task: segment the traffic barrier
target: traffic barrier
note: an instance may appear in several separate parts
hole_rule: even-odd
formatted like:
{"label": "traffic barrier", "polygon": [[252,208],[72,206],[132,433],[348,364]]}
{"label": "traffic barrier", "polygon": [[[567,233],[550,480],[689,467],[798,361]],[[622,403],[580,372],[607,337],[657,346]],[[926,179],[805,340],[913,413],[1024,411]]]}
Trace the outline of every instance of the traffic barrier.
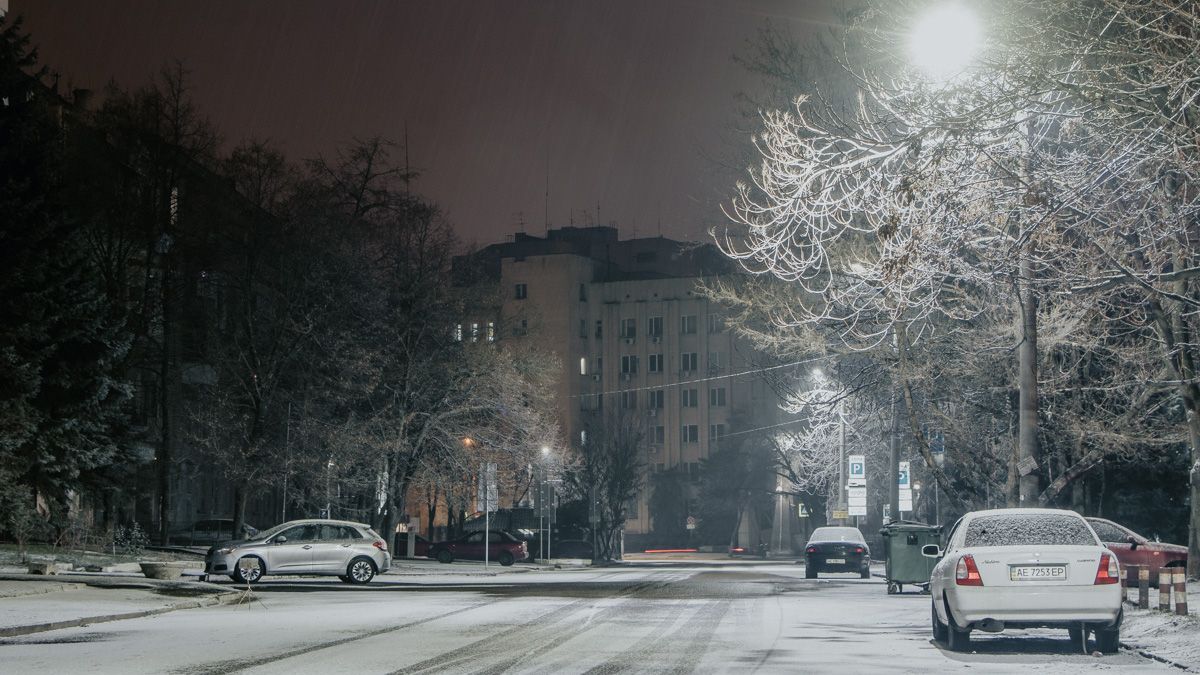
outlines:
{"label": "traffic barrier", "polygon": [[1165,568],[1160,568],[1158,576],[1158,591],[1159,589],[1158,608],[1160,611],[1167,612],[1171,611],[1171,592],[1172,576],[1171,571]]}
{"label": "traffic barrier", "polygon": [[1175,613],[1178,615],[1187,615],[1189,611],[1187,601],[1186,578],[1186,572],[1181,568],[1173,573],[1175,604]]}
{"label": "traffic barrier", "polygon": [[1149,609],[1149,579],[1150,577],[1149,568],[1145,566],[1138,566],[1138,607],[1141,609]]}

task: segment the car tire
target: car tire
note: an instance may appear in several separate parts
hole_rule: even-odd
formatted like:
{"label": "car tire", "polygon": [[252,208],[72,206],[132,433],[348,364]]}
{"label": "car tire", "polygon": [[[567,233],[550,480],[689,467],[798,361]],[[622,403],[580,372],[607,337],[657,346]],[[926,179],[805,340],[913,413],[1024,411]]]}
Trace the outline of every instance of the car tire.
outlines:
{"label": "car tire", "polygon": [[947,627],[943,624],[941,622],[936,612],[936,606],[931,601],[931,616],[933,639],[938,642],[947,642]]}
{"label": "car tire", "polygon": [[806,579],[814,579],[818,578],[818,574],[819,570],[816,565],[811,563],[806,565],[805,574]]}
{"label": "car tire", "polygon": [[1073,647],[1085,653],[1087,652],[1086,645],[1087,634],[1088,632],[1085,628],[1077,627],[1070,627],[1068,630],[1069,639]]}
{"label": "car tire", "polygon": [[348,564],[346,577],[349,583],[359,585],[368,583],[373,579],[376,574],[375,564],[371,559],[364,557],[359,557],[354,559]]}
{"label": "car tire", "polygon": [[[257,583],[265,574],[266,570],[265,564],[261,558],[252,555],[240,558],[237,563],[231,576],[236,583],[251,584]],[[255,562],[255,566],[248,572],[242,569],[241,562],[244,560],[251,560]]]}
{"label": "car tire", "polygon": [[1115,625],[1108,628],[1095,628],[1095,635],[1097,650],[1104,654],[1114,654],[1119,651],[1120,643],[1120,621]]}
{"label": "car tire", "polygon": [[946,643],[949,650],[958,652],[967,651],[970,647],[970,629],[964,629],[959,627],[954,620],[952,613],[947,604],[946,609],[947,618],[948,622],[947,627],[947,638]]}
{"label": "car tire", "polygon": [[497,560],[501,566],[511,566],[515,561],[515,559],[511,552],[503,551],[498,555]]}
{"label": "car tire", "polygon": [[450,564],[454,559],[452,554],[447,550],[441,550],[436,554],[436,558],[438,562],[445,564]]}

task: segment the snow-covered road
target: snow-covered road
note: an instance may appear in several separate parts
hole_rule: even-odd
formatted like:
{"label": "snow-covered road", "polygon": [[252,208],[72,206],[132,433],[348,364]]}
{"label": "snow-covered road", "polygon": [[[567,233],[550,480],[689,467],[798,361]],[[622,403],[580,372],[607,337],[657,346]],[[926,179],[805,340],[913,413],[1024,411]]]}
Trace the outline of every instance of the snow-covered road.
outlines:
{"label": "snow-covered road", "polygon": [[185,610],[166,615],[0,640],[0,671],[16,673],[102,672],[107,673],[336,673],[529,672],[533,673],[704,672],[920,672],[968,669],[972,672],[1171,670],[1129,652],[1101,658],[1072,652],[1064,631],[1035,631],[973,636],[973,653],[953,654],[930,641],[928,595],[887,596],[882,581],[851,577],[805,580],[802,567],[785,564],[732,564],[537,572],[489,577],[384,575],[363,589],[321,579],[269,580],[258,586],[253,604]]}

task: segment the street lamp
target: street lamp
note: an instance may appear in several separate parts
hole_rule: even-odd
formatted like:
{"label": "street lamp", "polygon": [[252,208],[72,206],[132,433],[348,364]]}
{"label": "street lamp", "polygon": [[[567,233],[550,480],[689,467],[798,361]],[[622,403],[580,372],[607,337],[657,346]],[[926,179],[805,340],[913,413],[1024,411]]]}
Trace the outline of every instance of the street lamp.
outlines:
{"label": "street lamp", "polygon": [[945,82],[953,79],[971,64],[979,50],[981,42],[981,30],[976,14],[959,2],[952,2],[938,7],[924,16],[915,23],[909,37],[909,47],[913,63],[934,81]]}

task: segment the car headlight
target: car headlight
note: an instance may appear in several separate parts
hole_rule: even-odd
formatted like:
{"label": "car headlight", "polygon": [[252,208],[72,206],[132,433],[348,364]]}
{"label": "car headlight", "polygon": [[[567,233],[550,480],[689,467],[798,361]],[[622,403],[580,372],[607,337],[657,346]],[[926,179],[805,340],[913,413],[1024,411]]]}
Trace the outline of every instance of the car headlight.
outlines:
{"label": "car headlight", "polygon": [[231,554],[237,548],[233,547],[225,547],[217,550],[217,554],[226,555]]}

